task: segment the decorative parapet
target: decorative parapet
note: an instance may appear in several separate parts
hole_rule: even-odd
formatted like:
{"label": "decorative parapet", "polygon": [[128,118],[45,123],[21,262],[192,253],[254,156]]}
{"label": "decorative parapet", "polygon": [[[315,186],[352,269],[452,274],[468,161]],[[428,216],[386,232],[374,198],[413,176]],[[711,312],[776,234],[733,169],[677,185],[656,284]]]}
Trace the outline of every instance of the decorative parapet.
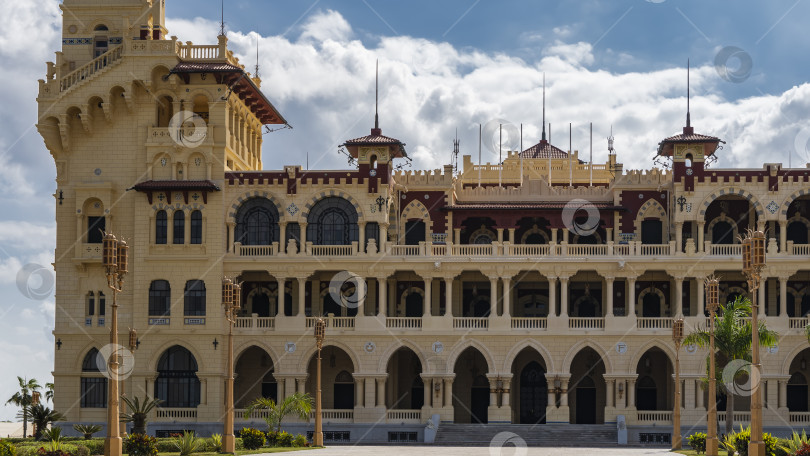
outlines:
{"label": "decorative parapet", "polygon": [[453,181],[452,165],[445,165],[443,169],[427,170],[410,170],[394,171],[393,178],[396,183],[403,185],[411,189],[412,187],[439,186],[445,189],[452,185]]}
{"label": "decorative parapet", "polygon": [[658,186],[671,184],[673,176],[671,172],[657,168],[653,168],[648,170],[627,170],[624,174],[616,175],[614,184],[616,187],[629,186],[637,186],[641,185],[646,186],[653,185]]}

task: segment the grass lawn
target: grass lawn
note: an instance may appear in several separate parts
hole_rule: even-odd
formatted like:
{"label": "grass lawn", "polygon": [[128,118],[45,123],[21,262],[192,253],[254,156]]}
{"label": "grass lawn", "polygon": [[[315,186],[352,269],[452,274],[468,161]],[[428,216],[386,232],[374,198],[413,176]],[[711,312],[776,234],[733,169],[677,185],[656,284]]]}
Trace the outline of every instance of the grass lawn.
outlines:
{"label": "grass lawn", "polygon": [[[247,455],[269,453],[276,453],[296,451],[304,450],[319,449],[319,447],[266,447],[255,450],[237,450],[235,454],[239,456],[243,455]],[[208,452],[199,452],[192,455],[195,456],[222,456],[222,453]],[[180,452],[166,452],[164,453],[158,453],[158,456],[178,456]]]}

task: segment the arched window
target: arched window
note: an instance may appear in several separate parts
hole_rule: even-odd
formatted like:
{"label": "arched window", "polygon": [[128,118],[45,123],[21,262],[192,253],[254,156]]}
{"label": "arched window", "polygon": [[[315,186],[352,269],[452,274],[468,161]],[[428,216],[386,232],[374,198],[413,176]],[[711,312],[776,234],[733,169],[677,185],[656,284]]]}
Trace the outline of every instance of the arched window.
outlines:
{"label": "arched window", "polygon": [[103,233],[106,229],[106,220],[104,216],[88,216],[87,219],[88,228],[87,235],[87,243],[94,244],[101,244],[103,237]]}
{"label": "arched window", "polygon": [[106,298],[103,292],[98,291],[98,314],[99,318],[98,325],[104,325],[104,321],[103,318],[106,314]]}
{"label": "arched window", "polygon": [[240,206],[236,216],[235,242],[239,242],[243,245],[269,245],[279,240],[279,226],[278,228],[279,215],[274,203],[270,199],[257,197],[248,200]]}
{"label": "arched window", "polygon": [[98,24],[94,29],[95,34],[94,39],[94,58],[98,57],[100,56],[108,51],[109,43],[107,35],[108,27],[102,24]]}
{"label": "arched window", "polygon": [[198,369],[196,359],[188,350],[180,346],[173,346],[165,351],[158,362],[158,376],[155,382],[155,396],[162,401],[161,407],[172,408],[177,407],[188,408],[197,407],[200,402],[200,383],[196,373]]}
{"label": "arched window", "polygon": [[170,285],[168,281],[164,280],[153,280],[150,286],[149,293],[149,301],[148,306],[149,316],[170,316]]}
{"label": "arched window", "polygon": [[[83,408],[104,408],[107,404],[107,378],[101,375],[101,369],[103,365],[99,367],[99,362],[103,363],[103,359],[99,356],[99,352],[96,348],[92,348],[84,358],[82,365],[82,376],[80,380],[80,406]],[[90,375],[84,377],[85,373]],[[97,375],[91,377],[92,373]]]}
{"label": "arched window", "polygon": [[91,317],[95,315],[95,296],[93,291],[89,291],[87,295],[87,317]]}
{"label": "arched window", "polygon": [[167,232],[168,228],[167,221],[167,214],[165,210],[161,210],[156,213],[155,224],[155,244],[167,244]]}
{"label": "arched window", "polygon": [[378,251],[380,247],[379,234],[379,224],[376,222],[368,222],[366,225],[365,230],[366,248],[370,240],[374,238]]}
{"label": "arched window", "polygon": [[178,210],[174,212],[173,219],[173,244],[185,244],[185,214],[183,210]]}
{"label": "arched window", "polygon": [[202,214],[200,210],[195,210],[191,212],[190,221],[191,224],[190,229],[190,244],[202,244]]}
{"label": "arched window", "polygon": [[186,283],[184,298],[184,316],[205,316],[206,312],[206,290],[204,281],[200,280],[191,280]]}
{"label": "arched window", "polygon": [[693,158],[692,154],[686,154],[685,159],[685,167],[687,168],[691,168],[692,166]]}
{"label": "arched window", "polygon": [[354,380],[352,376],[349,372],[344,370],[338,373],[335,378],[334,385],[334,409],[352,409],[354,406]]}
{"label": "arched window", "polygon": [[358,217],[357,212],[352,203],[342,197],[327,197],[317,202],[310,211],[308,216],[307,239],[317,245],[348,245],[354,241],[358,241]]}

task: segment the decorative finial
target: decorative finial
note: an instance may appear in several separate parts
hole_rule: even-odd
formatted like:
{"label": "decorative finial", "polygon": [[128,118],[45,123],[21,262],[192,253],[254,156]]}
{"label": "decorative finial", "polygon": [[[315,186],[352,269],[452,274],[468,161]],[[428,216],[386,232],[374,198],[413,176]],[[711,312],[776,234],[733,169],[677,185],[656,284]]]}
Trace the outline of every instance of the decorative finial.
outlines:
{"label": "decorative finial", "polygon": [[224,0],[221,0],[221,17],[220,32],[220,36],[224,36],[225,34],[224,10]]}
{"label": "decorative finial", "polygon": [[378,110],[378,86],[379,74],[378,70],[379,66],[379,62],[378,58],[376,62],[375,73],[375,126],[374,128],[379,131]]}
{"label": "decorative finial", "polygon": [[256,51],[256,59],[255,74],[255,78],[259,78],[259,36],[257,32]]}
{"label": "decorative finial", "polygon": [[686,127],[689,128],[691,127],[690,110],[690,62],[688,58],[687,67],[687,108]]}
{"label": "decorative finial", "polygon": [[542,120],[543,124],[542,135],[541,140],[544,141],[546,140],[545,119],[545,73],[543,73],[543,89],[542,94],[543,92],[542,101]]}

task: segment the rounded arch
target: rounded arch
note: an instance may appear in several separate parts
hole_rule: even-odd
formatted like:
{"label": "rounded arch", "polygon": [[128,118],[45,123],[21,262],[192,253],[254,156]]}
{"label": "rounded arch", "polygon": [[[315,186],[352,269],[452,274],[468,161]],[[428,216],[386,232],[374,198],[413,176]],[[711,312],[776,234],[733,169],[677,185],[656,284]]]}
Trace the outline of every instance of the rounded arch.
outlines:
{"label": "rounded arch", "polygon": [[733,232],[732,236],[732,240],[737,241],[739,234],[739,228],[736,221],[725,213],[721,213],[719,216],[715,217],[712,221],[707,224],[705,229],[708,237],[711,239],[713,232],[714,227],[719,223],[726,223],[732,228]]}
{"label": "rounded arch", "polygon": [[398,305],[403,307],[406,306],[406,303],[408,296],[415,293],[422,297],[424,301],[425,294],[423,288],[412,286],[402,291]]}
{"label": "rounded arch", "polygon": [[256,190],[246,192],[232,199],[230,205],[230,209],[226,217],[226,223],[236,223],[237,212],[244,202],[250,199],[258,197],[264,198],[274,204],[279,216],[279,220],[283,220],[286,213],[282,208],[279,202],[280,200],[276,195],[268,191],[254,191]]}
{"label": "rounded arch", "polygon": [[502,368],[502,372],[511,372],[512,366],[518,355],[525,349],[534,349],[541,357],[545,361],[547,372],[555,372],[554,359],[549,351],[535,339],[526,339],[521,342],[513,346],[505,356]]}
{"label": "rounded arch", "polygon": [[802,196],[810,195],[810,187],[808,187],[794,192],[784,199],[781,207],[779,220],[786,220],[789,208],[793,201]]}
{"label": "rounded arch", "polygon": [[655,287],[645,287],[642,291],[638,293],[636,300],[635,306],[635,310],[643,310],[643,304],[644,298],[649,294],[654,294],[659,297],[660,313],[663,315],[667,309],[667,303],[666,296],[659,288]]}
{"label": "rounded arch", "polygon": [[[493,242],[497,241],[497,237],[496,233],[484,225],[482,225],[478,228],[469,235],[469,244],[489,244]],[[486,241],[488,237],[489,242]]]}
{"label": "rounded arch", "polygon": [[255,196],[244,201],[236,211],[234,237],[234,242],[240,242],[244,245],[269,245],[279,240],[280,232],[279,226],[280,214],[275,202],[269,199],[259,196]]}
{"label": "rounded arch", "polygon": [[591,348],[599,355],[605,366],[607,373],[611,373],[614,371],[610,357],[606,355],[608,351],[596,342],[587,338],[575,344],[567,351],[561,366],[561,373],[566,373],[570,372],[572,362],[576,355],[585,348]]}
{"label": "rounded arch", "polygon": [[656,348],[662,351],[667,357],[670,363],[674,366],[675,354],[674,350],[669,345],[658,340],[650,340],[642,345],[635,351],[628,367],[627,374],[636,374],[637,367],[643,356],[651,349]]}
{"label": "rounded arch", "polygon": [[189,105],[193,106],[194,100],[199,98],[201,102],[203,97],[209,105],[215,101],[216,97],[207,89],[197,88],[184,95],[184,99],[189,101]]}
{"label": "rounded arch", "polygon": [[790,376],[790,368],[793,362],[802,352],[806,350],[810,350],[808,346],[803,344],[799,344],[791,350],[787,355],[783,361],[781,372],[781,375],[786,376]]}
{"label": "rounded arch", "polygon": [[550,240],[548,235],[545,230],[539,228],[537,224],[534,224],[531,228],[525,231],[522,235],[520,240],[520,244],[527,244],[529,239],[532,235],[537,235],[543,238],[544,240],[543,244],[549,244]]}
{"label": "rounded arch", "polygon": [[314,193],[309,197],[307,199],[301,214],[302,219],[306,220],[310,211],[317,203],[326,198],[331,197],[339,197],[349,201],[354,207],[357,213],[358,219],[362,219],[364,217],[361,206],[353,196],[340,189],[325,189]]}
{"label": "rounded arch", "polygon": [[388,364],[395,353],[402,348],[410,349],[417,357],[422,367],[423,374],[427,372],[428,366],[427,362],[420,348],[414,343],[406,339],[399,339],[397,344],[393,344],[390,346],[381,354],[377,372],[385,372]]}
{"label": "rounded arch", "polygon": [[432,221],[430,217],[429,212],[425,205],[417,199],[413,199],[402,211],[400,218],[400,220],[403,227],[406,222],[414,220],[422,220],[425,224],[426,228],[430,231],[432,230]]}
{"label": "rounded arch", "polygon": [[646,219],[654,218],[659,219],[662,223],[662,239],[666,240],[669,239],[669,225],[666,211],[662,205],[657,200],[650,198],[639,208],[634,221],[634,226],[637,239],[641,239],[642,227],[642,222]]}
{"label": "rounded arch", "polygon": [[[361,372],[360,367],[361,365],[356,352],[348,345],[340,341],[327,339],[324,342],[323,347],[332,346],[340,349],[346,353],[353,365],[353,372]],[[303,359],[307,366],[317,351],[317,347],[314,344],[303,353]]]}
{"label": "rounded arch", "polygon": [[[743,197],[750,202],[754,208],[759,220],[763,220],[764,213],[763,206],[757,197],[748,190],[738,188],[736,187],[730,186],[717,189],[703,199],[699,207],[700,209],[699,214],[701,218],[705,217],[706,211],[712,202],[721,197],[730,195]],[[787,207],[785,207],[785,212],[787,211]]]}
{"label": "rounded arch", "polygon": [[453,374],[455,369],[455,365],[459,357],[466,349],[471,347],[474,348],[480,352],[486,360],[489,373],[497,373],[497,367],[494,358],[488,348],[482,343],[474,339],[469,339],[456,345],[448,356],[447,363],[447,374]]}
{"label": "rounded arch", "polygon": [[161,358],[166,351],[174,346],[178,346],[188,350],[197,362],[198,372],[204,371],[204,359],[199,351],[195,348],[193,344],[189,344],[179,339],[173,339],[161,345],[158,349],[154,351],[149,359],[148,365],[152,372],[157,372],[158,364]]}
{"label": "rounded arch", "polygon": [[307,225],[306,229],[307,241],[317,245],[349,245],[359,241],[359,224],[361,217],[359,210],[359,205],[339,195],[329,195],[320,199],[311,206],[307,205],[305,212],[302,216],[306,218]]}
{"label": "rounded arch", "polygon": [[272,346],[260,340],[248,340],[234,346],[234,366],[238,362],[239,358],[248,350],[253,347],[256,347],[265,351],[271,359],[271,363],[276,367],[276,363],[280,358],[276,351],[272,347]]}

